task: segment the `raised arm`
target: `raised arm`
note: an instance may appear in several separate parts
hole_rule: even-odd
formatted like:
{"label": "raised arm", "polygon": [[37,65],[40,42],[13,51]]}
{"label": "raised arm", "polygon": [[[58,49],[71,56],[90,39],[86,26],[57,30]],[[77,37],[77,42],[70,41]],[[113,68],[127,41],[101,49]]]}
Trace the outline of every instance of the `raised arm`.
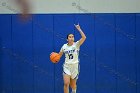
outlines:
{"label": "raised arm", "polygon": [[74,25],[80,33],[81,35],[81,39],[79,40],[79,44],[82,45],[86,39],[86,37],[84,33],[80,27],[79,23],[78,25],[76,25],[74,23]]}

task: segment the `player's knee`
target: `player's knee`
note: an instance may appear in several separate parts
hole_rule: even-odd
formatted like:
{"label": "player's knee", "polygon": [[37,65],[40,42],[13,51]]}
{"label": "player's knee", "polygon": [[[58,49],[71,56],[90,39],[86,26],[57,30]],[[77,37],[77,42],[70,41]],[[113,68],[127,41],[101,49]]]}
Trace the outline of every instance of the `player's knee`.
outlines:
{"label": "player's knee", "polygon": [[72,84],[70,85],[72,89],[76,89],[77,87],[77,85],[76,84]]}
{"label": "player's knee", "polygon": [[65,81],[64,84],[65,87],[69,87],[70,82],[69,81]]}

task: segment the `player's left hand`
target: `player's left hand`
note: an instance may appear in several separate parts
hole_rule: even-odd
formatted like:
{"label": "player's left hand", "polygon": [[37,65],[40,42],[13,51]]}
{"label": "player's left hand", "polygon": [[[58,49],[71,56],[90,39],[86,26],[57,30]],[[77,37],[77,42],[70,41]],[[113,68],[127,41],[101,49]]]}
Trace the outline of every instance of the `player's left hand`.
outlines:
{"label": "player's left hand", "polygon": [[74,23],[74,25],[77,29],[79,32],[81,29],[79,23],[76,25]]}

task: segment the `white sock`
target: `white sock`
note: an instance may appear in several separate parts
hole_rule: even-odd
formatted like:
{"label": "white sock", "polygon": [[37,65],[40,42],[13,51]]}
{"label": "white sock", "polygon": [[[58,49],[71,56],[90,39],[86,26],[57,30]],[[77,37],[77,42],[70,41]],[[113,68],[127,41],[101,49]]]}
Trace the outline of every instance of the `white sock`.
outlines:
{"label": "white sock", "polygon": [[76,88],[74,91],[72,88],[72,93],[76,93]]}

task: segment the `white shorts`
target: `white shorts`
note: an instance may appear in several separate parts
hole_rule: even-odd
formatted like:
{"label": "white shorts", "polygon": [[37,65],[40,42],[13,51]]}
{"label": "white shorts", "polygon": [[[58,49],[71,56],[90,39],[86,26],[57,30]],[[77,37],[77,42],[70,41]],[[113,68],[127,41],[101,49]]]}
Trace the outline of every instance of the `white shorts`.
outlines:
{"label": "white shorts", "polygon": [[68,64],[64,63],[63,68],[63,74],[66,74],[71,76],[71,79],[78,79],[79,71],[80,73],[80,68],[79,63],[72,64]]}

